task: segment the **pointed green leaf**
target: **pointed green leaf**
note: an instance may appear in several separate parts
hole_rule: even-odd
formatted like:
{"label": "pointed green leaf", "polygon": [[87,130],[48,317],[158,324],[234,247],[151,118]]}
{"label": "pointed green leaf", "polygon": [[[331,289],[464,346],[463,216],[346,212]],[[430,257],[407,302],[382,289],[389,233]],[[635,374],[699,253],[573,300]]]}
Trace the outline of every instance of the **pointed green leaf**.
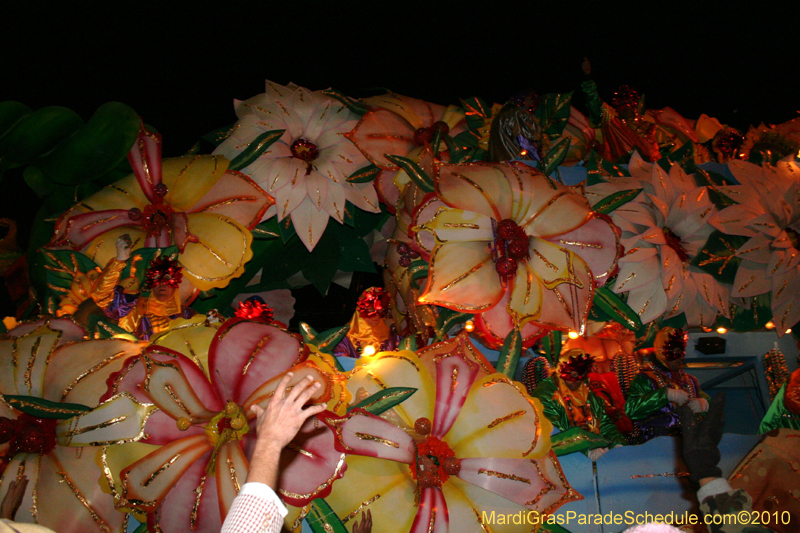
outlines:
{"label": "pointed green leaf", "polygon": [[691,262],[691,264],[710,274],[716,279],[724,283],[733,284],[741,259],[735,255],[737,250],[747,241],[747,237],[725,234],[716,229],[709,236],[704,246]]}
{"label": "pointed green leaf", "polygon": [[301,268],[304,277],[312,283],[322,295],[325,295],[332,280],[336,273],[341,254],[341,250],[337,238],[330,232],[325,232],[310,254],[306,255]]}
{"label": "pointed green leaf", "polygon": [[398,347],[398,350],[402,350],[417,351],[417,341],[415,336],[411,335],[400,340]]}
{"label": "pointed green leaf", "polygon": [[38,418],[57,419],[67,419],[91,411],[92,408],[81,404],[63,403],[54,402],[37,397],[17,395],[3,395],[3,399],[12,407],[22,412]]}
{"label": "pointed green leaf", "polygon": [[142,523],[136,529],[133,533],[149,533],[149,531],[146,523]]}
{"label": "pointed green leaf", "polygon": [[633,189],[631,190],[619,191],[599,201],[593,206],[593,210],[598,213],[604,214],[608,214],[612,212],[616,209],[634,199],[643,189]]}
{"label": "pointed green leaf", "polygon": [[474,314],[464,313],[445,308],[440,310],[437,318],[436,337],[436,341],[443,339],[448,332],[456,325],[467,321],[474,318]]}
{"label": "pointed green leaf", "polygon": [[54,184],[45,178],[41,171],[36,166],[27,166],[23,172],[23,178],[26,183],[34,192],[39,198],[44,198],[52,194],[55,190]]}
{"label": "pointed green leaf", "polygon": [[423,192],[433,192],[435,189],[434,184],[432,180],[425,171],[421,169],[417,163],[407,158],[395,155],[385,154],[386,159],[403,169],[408,175]]}
{"label": "pointed green leaf", "polygon": [[507,336],[501,349],[496,367],[498,372],[502,373],[513,380],[515,377],[520,356],[522,352],[522,338],[520,332],[519,327],[515,327]]}
{"label": "pointed green leaf", "polygon": [[564,160],[569,150],[570,140],[569,138],[563,138],[555,144],[539,163],[538,167],[546,176],[550,176]]}
{"label": "pointed green leaf", "polygon": [[228,138],[233,130],[234,126],[227,126],[220,128],[216,129],[202,136],[201,139],[202,139],[210,143],[215,147],[219,146],[222,142]]}
{"label": "pointed green leaf", "polygon": [[421,278],[427,280],[429,272],[428,267],[428,263],[422,259],[413,260],[408,269],[410,278],[410,282],[415,289],[420,289],[418,282]]}
{"label": "pointed green leaf", "polygon": [[344,239],[340,238],[339,240],[341,252],[338,269],[344,272],[377,272],[376,268],[371,256],[369,247],[363,239],[357,238]]}
{"label": "pointed green leaf", "polygon": [[85,124],[78,114],[68,108],[57,106],[50,106],[39,109],[28,115],[18,122],[13,129],[4,136],[0,142],[0,157],[15,165],[24,165],[36,158],[49,152],[63,140],[73,134]]}
{"label": "pointed green leaf", "polygon": [[259,224],[251,231],[253,235],[254,239],[276,239],[281,237],[279,226],[276,217],[272,217],[266,221]]}
{"label": "pointed green leaf", "polygon": [[640,318],[636,312],[607,287],[600,287],[595,290],[594,294],[593,305],[599,306],[601,310],[615,321],[623,325],[634,332],[643,326]]}
{"label": "pointed green leaf", "polygon": [[598,183],[607,181],[604,178],[613,177],[629,177],[630,175],[627,170],[619,166],[605,160],[593,149],[590,153],[586,166],[588,175],[586,184],[590,186]]}
{"label": "pointed green leaf", "polygon": [[377,177],[381,171],[376,165],[372,164],[367,166],[359,169],[349,176],[346,181],[353,183],[364,183],[373,181]]}
{"label": "pointed green leaf", "polygon": [[347,107],[351,111],[361,116],[365,114],[369,109],[366,105],[337,91],[330,89],[322,91],[322,93],[338,101]]}
{"label": "pointed green leaf", "polygon": [[714,325],[725,327],[732,331],[741,332],[753,331],[763,328],[766,323],[773,318],[771,308],[771,293],[764,293],[764,294],[749,298],[750,308],[741,307],[731,303],[730,310],[731,318],[729,319],[719,315]]}
{"label": "pointed green leaf", "polygon": [[278,229],[282,240],[284,244],[287,244],[289,240],[296,236],[296,231],[292,223],[290,215],[281,220],[282,221],[277,221],[277,216],[276,218]]}
{"label": "pointed green leaf", "polygon": [[231,161],[228,168],[235,171],[245,168],[251,164],[282,136],[285,130],[270,130],[259,135],[238,155]]}
{"label": "pointed green leaf", "polygon": [[544,135],[555,136],[560,136],[569,121],[571,100],[573,92],[564,94],[550,93],[544,95],[538,105],[534,113],[540,124]]}
{"label": "pointed green leaf", "polygon": [[32,110],[27,106],[17,101],[8,101],[0,102],[0,139],[4,138],[4,135],[11,131],[15,125],[19,123],[24,118],[32,113]]}
{"label": "pointed green leaf", "polygon": [[98,265],[87,256],[81,253],[70,250],[51,250],[41,249],[42,265],[44,269],[47,289],[52,295],[59,298],[68,292],[75,277],[80,274],[84,274],[96,269],[99,271]]}
{"label": "pointed green leaf", "polygon": [[313,532],[314,533],[349,533],[342,522],[324,499],[320,498],[312,500],[310,509],[306,519]]}
{"label": "pointed green leaf", "polygon": [[315,346],[321,352],[329,354],[333,354],[335,348],[345,336],[349,330],[349,324],[338,328],[333,328],[320,333],[315,330],[305,322],[300,322],[300,331],[305,343]]}
{"label": "pointed green leaf", "polygon": [[542,348],[546,357],[549,359],[551,365],[555,366],[558,362],[558,361],[562,347],[562,332],[557,330],[551,330],[542,340]]}
{"label": "pointed green leaf", "polygon": [[380,391],[347,408],[347,413],[353,409],[360,408],[374,415],[379,415],[404,401],[416,392],[417,388],[396,387],[392,387]]}

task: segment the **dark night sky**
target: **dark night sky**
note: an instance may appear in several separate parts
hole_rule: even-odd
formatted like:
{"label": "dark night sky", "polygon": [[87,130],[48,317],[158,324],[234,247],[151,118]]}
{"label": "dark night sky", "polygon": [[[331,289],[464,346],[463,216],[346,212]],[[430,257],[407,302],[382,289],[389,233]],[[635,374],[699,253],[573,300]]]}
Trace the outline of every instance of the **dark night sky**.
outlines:
{"label": "dark night sky", "polygon": [[[163,134],[165,156],[181,155],[206,132],[235,122],[232,98],[246,99],[264,91],[264,78],[283,84],[291,81],[314,90],[332,87],[351,96],[368,96],[381,87],[441,104],[457,103],[460,97],[479,96],[498,103],[521,91],[564,92],[580,88],[582,57],[589,56],[601,95],[608,98],[618,85],[628,83],[646,94],[648,108],[671,106],[690,119],[705,113],[742,130],[758,122],[780,123],[798,116],[797,68],[800,3],[646,2],[482,2],[477,10],[464,1],[395,2],[377,1],[366,3],[267,0],[260,2],[181,2],[180,6],[141,2],[6,2],[0,12],[0,100],[19,100],[33,108],[59,104],[77,111],[86,121],[98,106],[112,100],[126,103]],[[15,189],[0,198],[0,213],[35,212],[32,193]]]}

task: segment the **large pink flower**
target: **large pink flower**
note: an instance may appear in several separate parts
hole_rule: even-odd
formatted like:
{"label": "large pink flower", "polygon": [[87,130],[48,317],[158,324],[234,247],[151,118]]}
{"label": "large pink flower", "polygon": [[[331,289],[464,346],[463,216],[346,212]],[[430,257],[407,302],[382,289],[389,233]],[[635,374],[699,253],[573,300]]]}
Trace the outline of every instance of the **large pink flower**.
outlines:
{"label": "large pink flower", "polygon": [[[153,344],[109,381],[109,394],[125,391],[148,398],[161,409],[148,420],[146,443],[160,445],[157,449],[121,471],[118,504],[147,512],[150,529],[168,532],[217,532],[247,475],[249,459],[255,444],[253,405],[265,407],[282,375],[291,368],[295,375],[292,385],[310,374],[327,385],[316,394],[316,401],[330,401],[337,386],[329,372],[333,370],[320,358],[311,359],[305,346],[293,335],[262,322],[233,319],[225,323],[216,334],[209,350],[207,375],[185,355]],[[324,497],[331,489],[331,484],[345,472],[344,455],[333,450],[333,436],[312,418],[281,457],[280,492],[285,501],[294,505],[303,505],[315,497]]]}
{"label": "large pink flower", "polygon": [[0,447],[1,461],[5,471],[0,484],[0,501],[5,497],[11,481],[26,476],[29,481],[20,507],[13,518],[17,522],[37,523],[64,533],[121,531],[127,517],[115,509],[115,500],[96,483],[102,474],[95,461],[101,446],[130,442],[142,437],[144,424],[153,409],[152,405],[141,405],[127,394],[119,394],[100,402],[108,375],[121,367],[126,358],[139,353],[143,344],[122,339],[84,340],[85,331],[70,320],[44,318],[32,323],[24,323],[0,337],[0,392],[4,397],[0,404],[0,425],[5,442]]}
{"label": "large pink flower", "polygon": [[[344,417],[327,416],[326,421],[336,433],[336,448],[348,454],[348,473],[326,500],[345,523],[355,517],[365,508],[370,509],[381,531],[412,532],[484,532],[487,525],[482,523],[482,513],[553,512],[563,504],[580,497],[568,484],[550,448],[549,435],[552,426],[541,414],[541,405],[523,392],[521,386],[496,373],[463,335],[453,340],[436,344],[422,351],[418,357],[412,352],[385,352],[361,360],[348,381],[350,392],[372,394],[391,387],[415,387],[415,394],[378,418],[356,408]],[[491,525],[491,531],[517,531],[519,526]]]}
{"label": "large pink flower", "polygon": [[49,248],[81,250],[103,266],[116,255],[115,244],[118,237],[127,233],[133,241],[132,249],[177,246],[185,277],[196,289],[203,290],[225,286],[244,271],[244,264],[252,257],[250,229],[259,223],[264,213],[274,200],[242,173],[227,170],[229,160],[219,156],[189,156],[161,160],[161,137],[143,128],[128,157],[134,173],[105,188],[74,206],[59,218]]}
{"label": "large pink flower", "polygon": [[437,242],[430,259],[428,284],[419,302],[438,305],[460,311],[481,314],[479,322],[489,337],[498,343],[516,326],[523,327],[523,337],[532,338],[548,329],[584,331],[595,287],[602,286],[615,269],[620,250],[617,228],[604,216],[593,213],[586,199],[576,191],[553,181],[531,167],[521,163],[438,164],[437,195],[449,208],[440,210],[432,220],[417,227],[433,233]]}

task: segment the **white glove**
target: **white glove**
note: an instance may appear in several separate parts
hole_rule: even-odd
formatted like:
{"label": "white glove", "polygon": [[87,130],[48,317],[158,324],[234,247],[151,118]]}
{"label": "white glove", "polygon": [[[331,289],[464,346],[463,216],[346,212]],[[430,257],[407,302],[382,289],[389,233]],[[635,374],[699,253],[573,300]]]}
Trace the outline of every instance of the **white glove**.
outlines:
{"label": "white glove", "polygon": [[608,448],[594,448],[596,449],[589,450],[587,454],[590,460],[594,462],[596,461],[603,455],[608,451]]}
{"label": "white glove", "polygon": [[699,413],[706,412],[709,407],[708,401],[702,398],[695,398],[688,401],[687,406],[695,413]]}
{"label": "white glove", "polygon": [[677,389],[667,388],[667,397],[669,401],[678,405],[682,405],[688,401],[689,401],[689,397],[688,393],[682,390]]}

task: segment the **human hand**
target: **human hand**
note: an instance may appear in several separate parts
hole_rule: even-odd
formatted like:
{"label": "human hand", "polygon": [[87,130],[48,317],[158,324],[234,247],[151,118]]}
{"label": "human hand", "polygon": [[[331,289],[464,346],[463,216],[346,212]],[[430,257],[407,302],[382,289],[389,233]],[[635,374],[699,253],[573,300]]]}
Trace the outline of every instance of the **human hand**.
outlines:
{"label": "human hand", "polygon": [[371,533],[372,528],[372,524],[371,511],[367,510],[366,512],[362,512],[361,516],[362,520],[360,525],[357,520],[354,523],[352,533]]}
{"label": "human hand", "polygon": [[11,481],[6,494],[0,506],[0,518],[5,518],[13,521],[15,515],[21,504],[25,494],[28,481],[27,476],[23,476],[19,481],[15,480]]}
{"label": "human hand", "polygon": [[587,454],[590,460],[594,462],[596,461],[610,449],[607,448],[594,448],[596,449],[588,450]]}
{"label": "human hand", "polygon": [[131,252],[131,247],[132,243],[130,237],[126,234],[119,236],[116,242],[116,259],[120,261],[127,261],[130,256]]}
{"label": "human hand", "polygon": [[686,404],[686,406],[691,409],[693,413],[699,413],[706,412],[709,407],[708,401],[703,398],[696,398],[689,400]]}
{"label": "human hand", "polygon": [[682,390],[678,389],[667,388],[667,397],[669,401],[678,405],[682,405],[689,401],[689,397],[688,393]]}
{"label": "human hand", "polygon": [[716,395],[710,402],[707,415],[701,420],[697,419],[688,404],[677,408],[677,413],[680,418],[683,438],[682,443],[682,453],[683,459],[689,470],[691,480],[698,482],[704,478],[720,477],[722,473],[717,465],[721,457],[718,447],[722,437],[724,421],[725,392]]}
{"label": "human hand", "polygon": [[265,410],[255,404],[250,410],[257,415],[257,447],[275,448],[280,451],[293,439],[305,421],[310,417],[322,412],[326,409],[326,405],[322,404],[310,406],[304,409],[304,406],[321,385],[308,376],[296,384],[291,390],[286,390],[294,374],[289,372],[280,381]]}

